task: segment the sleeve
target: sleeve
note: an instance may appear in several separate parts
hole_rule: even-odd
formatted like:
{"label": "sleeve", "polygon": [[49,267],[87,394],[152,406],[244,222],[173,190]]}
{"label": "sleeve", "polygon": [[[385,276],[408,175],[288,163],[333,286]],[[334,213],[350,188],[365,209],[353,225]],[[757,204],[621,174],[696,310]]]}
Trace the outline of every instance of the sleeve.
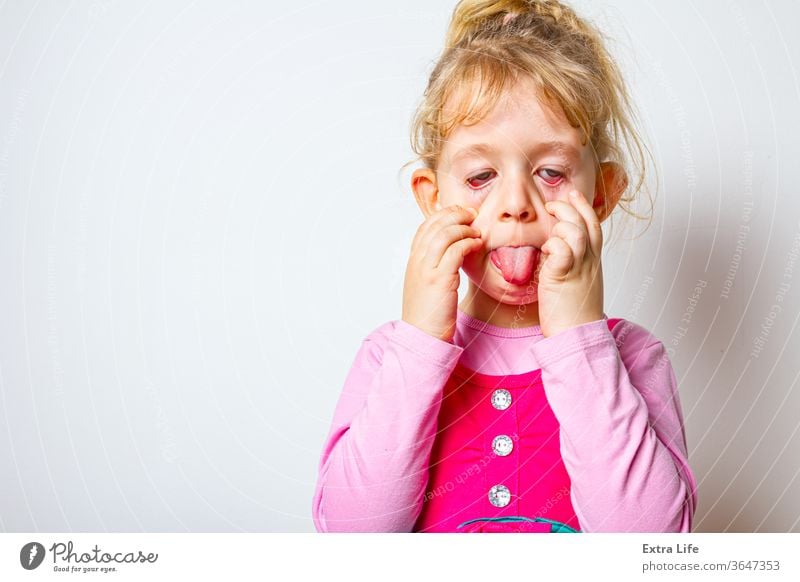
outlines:
{"label": "sleeve", "polygon": [[464,348],[433,337],[402,319],[382,326],[364,340],[347,375],[322,452],[312,507],[313,524],[319,532],[411,532],[420,513],[428,478],[430,455],[435,436],[443,389]]}
{"label": "sleeve", "polygon": [[675,376],[664,345],[639,325],[621,320],[611,333],[605,319],[575,327],[535,343],[532,349],[541,367],[546,396],[560,424],[561,454],[572,484],[571,499],[583,532],[690,532],[697,499],[696,482],[689,466],[685,432]]}

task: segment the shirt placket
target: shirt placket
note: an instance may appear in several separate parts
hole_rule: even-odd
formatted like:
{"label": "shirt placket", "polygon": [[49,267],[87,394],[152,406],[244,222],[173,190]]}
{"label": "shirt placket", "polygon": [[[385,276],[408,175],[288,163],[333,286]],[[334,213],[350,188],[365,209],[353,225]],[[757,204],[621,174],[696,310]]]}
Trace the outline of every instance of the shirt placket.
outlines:
{"label": "shirt placket", "polygon": [[486,510],[485,514],[494,516],[517,515],[519,511],[519,480],[518,413],[522,391],[501,383],[489,391],[487,401],[483,405],[487,411],[486,417],[488,421],[484,431],[483,446],[484,454],[488,460],[485,483],[486,489],[482,505]]}

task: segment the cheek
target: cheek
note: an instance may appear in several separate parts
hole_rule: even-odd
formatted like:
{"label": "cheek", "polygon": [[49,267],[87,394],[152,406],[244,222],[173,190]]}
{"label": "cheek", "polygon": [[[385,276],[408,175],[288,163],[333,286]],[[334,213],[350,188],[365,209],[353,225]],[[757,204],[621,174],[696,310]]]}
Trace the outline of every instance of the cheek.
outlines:
{"label": "cheek", "polygon": [[566,192],[562,196],[561,192],[562,188],[560,187],[555,188],[549,187],[540,190],[542,194],[542,199],[545,203],[548,202],[558,200],[562,198],[566,198]]}
{"label": "cheek", "polygon": [[484,197],[478,197],[470,189],[462,187],[451,180],[447,179],[440,183],[439,190],[439,203],[442,208],[448,207],[453,205],[470,206],[479,208]]}
{"label": "cheek", "polygon": [[481,210],[488,196],[490,195],[487,189],[479,190],[474,190],[467,188],[463,188],[459,190],[451,191],[449,198],[455,204],[472,207],[480,211],[478,216],[474,221],[473,225],[483,230],[483,222],[487,217],[479,215]]}
{"label": "cheek", "polygon": [[469,279],[478,284],[485,278],[485,274],[483,273],[484,249],[468,254],[464,259],[461,269],[469,278]]}
{"label": "cheek", "polygon": [[546,202],[555,201],[557,200],[568,201],[568,195],[570,191],[576,187],[573,182],[567,180],[560,183],[553,187],[545,186],[541,187],[540,191],[542,194],[542,199]]}

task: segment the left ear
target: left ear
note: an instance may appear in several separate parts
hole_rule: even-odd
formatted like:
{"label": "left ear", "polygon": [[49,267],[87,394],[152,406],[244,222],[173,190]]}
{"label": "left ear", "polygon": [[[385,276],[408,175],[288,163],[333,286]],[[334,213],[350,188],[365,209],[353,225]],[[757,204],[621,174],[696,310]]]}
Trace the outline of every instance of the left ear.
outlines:
{"label": "left ear", "polygon": [[611,161],[601,162],[598,173],[592,205],[598,217],[599,222],[603,222],[611,213],[617,204],[622,194],[627,187],[628,183],[627,175],[623,167],[618,163]]}

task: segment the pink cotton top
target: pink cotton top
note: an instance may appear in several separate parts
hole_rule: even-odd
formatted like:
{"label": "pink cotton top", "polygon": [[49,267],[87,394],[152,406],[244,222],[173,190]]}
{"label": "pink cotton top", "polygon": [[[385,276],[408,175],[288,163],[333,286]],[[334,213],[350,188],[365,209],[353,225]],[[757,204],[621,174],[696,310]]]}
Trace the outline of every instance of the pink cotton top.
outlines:
{"label": "pink cotton top", "polygon": [[[548,524],[529,522],[513,525],[478,520],[490,516],[546,517],[586,532],[615,531],[689,532],[697,500],[696,483],[688,464],[684,429],[674,373],[662,343],[636,323],[605,318],[544,338],[539,327],[501,328],[476,320],[459,310],[453,344],[442,341],[401,320],[389,322],[372,331],[362,344],[345,381],[322,453],[312,510],[315,527],[320,532],[348,531],[359,532],[550,531]],[[511,404],[501,411],[491,405],[491,396],[497,388],[509,391]],[[506,506],[496,507],[489,489],[502,483],[511,497]],[[508,436],[506,455],[497,455],[491,443],[497,435]]]}

